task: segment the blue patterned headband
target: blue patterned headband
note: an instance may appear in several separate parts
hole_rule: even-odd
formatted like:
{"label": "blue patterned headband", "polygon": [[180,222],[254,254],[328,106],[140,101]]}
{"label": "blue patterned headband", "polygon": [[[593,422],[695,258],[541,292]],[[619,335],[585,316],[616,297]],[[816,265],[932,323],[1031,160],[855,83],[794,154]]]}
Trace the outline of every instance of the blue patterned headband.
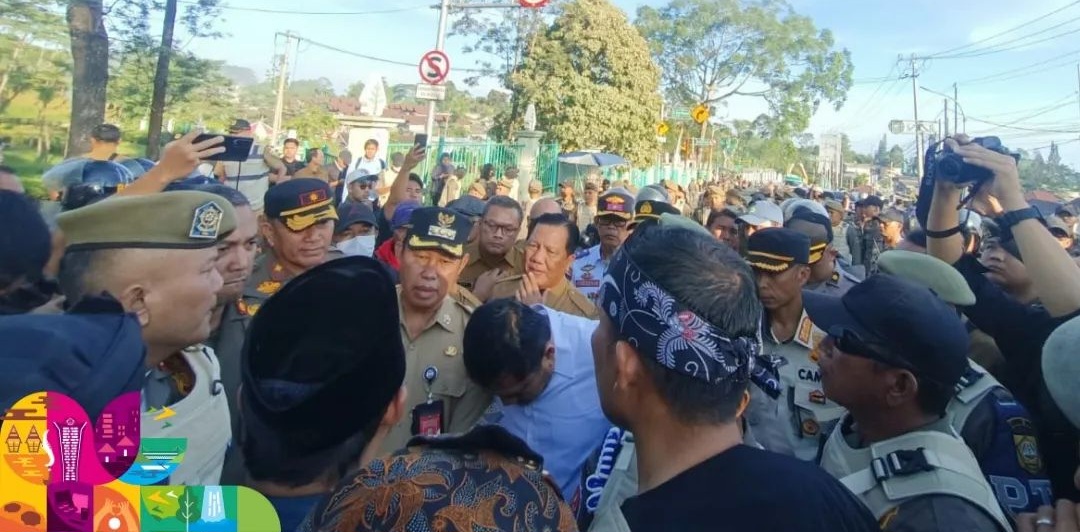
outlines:
{"label": "blue patterned headband", "polygon": [[753,337],[728,338],[715,326],[681,303],[648,276],[635,264],[624,250],[620,249],[611,260],[600,291],[599,306],[616,326],[620,336],[642,354],[651,358],[662,366],[681,374],[713,384],[742,383],[748,379],[775,399],[780,393],[781,387],[776,370],[776,362],[762,354],[761,330]]}

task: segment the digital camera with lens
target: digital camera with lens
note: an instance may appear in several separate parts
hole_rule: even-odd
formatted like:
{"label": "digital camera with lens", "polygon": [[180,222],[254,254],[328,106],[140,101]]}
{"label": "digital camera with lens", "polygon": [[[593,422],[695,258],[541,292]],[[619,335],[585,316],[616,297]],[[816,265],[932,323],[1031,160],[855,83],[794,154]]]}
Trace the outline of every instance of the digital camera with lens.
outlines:
{"label": "digital camera with lens", "polygon": [[[923,156],[925,170],[920,182],[916,207],[916,216],[920,225],[925,227],[934,191],[934,185],[937,179],[961,185],[971,185],[971,190],[967,198],[961,202],[966,203],[986,183],[993,179],[993,174],[990,170],[963,162],[963,157],[951,150],[945,142],[930,145]],[[1019,163],[1020,155],[1004,147],[998,137],[977,137],[970,142],[992,151],[1011,156]]]}
{"label": "digital camera with lens", "polygon": [[[934,154],[932,159],[933,179],[942,180],[959,184],[973,184],[977,186],[986,181],[992,179],[993,175],[990,170],[965,163],[962,157],[951,150],[947,145],[943,145],[942,149]],[[998,137],[991,136],[975,138],[970,142],[992,151],[1011,156],[1019,163],[1019,155],[1005,148]]]}

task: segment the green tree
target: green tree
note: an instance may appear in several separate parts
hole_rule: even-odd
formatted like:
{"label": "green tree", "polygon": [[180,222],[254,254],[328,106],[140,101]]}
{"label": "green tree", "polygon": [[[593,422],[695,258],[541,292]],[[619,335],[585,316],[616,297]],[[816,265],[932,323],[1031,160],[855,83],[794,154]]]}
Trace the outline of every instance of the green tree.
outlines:
{"label": "green tree", "polygon": [[659,9],[648,6],[638,8],[636,25],[648,41],[653,55],[663,74],[663,85],[669,101],[683,105],[696,103],[717,104],[737,95],[764,99],[777,123],[777,131],[785,135],[803,130],[822,101],[831,102],[838,109],[842,106],[852,82],[852,66],[849,51],[836,48],[831,32],[817,29],[810,18],[796,14],[785,0],[673,0]]}
{"label": "green tree", "polygon": [[[233,91],[233,85],[221,72],[221,63],[198,58],[189,52],[179,52],[171,60],[163,119],[167,122],[169,118],[182,122],[200,122],[208,118],[223,129],[236,106],[236,95]],[[113,69],[113,76],[108,88],[107,119],[123,126],[124,130],[134,130],[147,115],[152,99],[152,85],[157,54],[151,49],[141,50],[130,50],[116,58]]]}
{"label": "green tree", "polygon": [[[182,55],[175,43],[186,37],[187,42],[195,38],[218,38],[222,34],[214,29],[214,22],[221,18],[220,0],[202,0],[186,3],[182,11],[178,0],[129,0],[118,4],[114,2],[110,7],[109,19],[122,37],[122,49],[126,52],[138,50],[143,52],[150,51],[156,55],[149,113],[149,122],[147,140],[147,156],[156,159],[162,143],[160,138],[166,105],[169,99],[169,77],[172,72],[171,63]],[[160,38],[151,34],[150,21],[159,17],[162,22]],[[175,33],[178,19],[186,35]]]}
{"label": "green tree", "polygon": [[0,114],[4,111],[14,98],[34,87],[34,78],[41,70],[49,68],[55,54],[68,46],[64,20],[54,3],[22,0],[8,0],[0,15]]}
{"label": "green tree", "polygon": [[364,83],[361,81],[356,81],[348,86],[345,96],[351,98],[359,98],[364,88]]}
{"label": "green tree", "polygon": [[[538,36],[547,30],[549,20],[561,12],[568,0],[551,0],[543,8],[486,10],[482,9],[465,9],[452,25],[451,34],[466,39],[468,43],[464,48],[464,53],[477,55],[477,71],[465,80],[468,85],[475,86],[482,78],[495,78],[502,88],[516,93],[515,73],[520,71],[526,58],[535,44]],[[498,138],[511,138],[516,125],[524,115],[528,102],[523,102],[516,98],[511,98],[505,112],[507,116],[497,122],[495,129]],[[471,2],[487,3],[483,0],[467,0]]]}
{"label": "green tree", "polygon": [[[629,23],[623,12],[606,0],[576,0],[565,5],[552,25],[543,33],[538,35],[521,68],[513,77],[518,106],[522,108],[530,101],[536,104],[538,129],[545,131],[565,149],[594,148],[618,152],[638,166],[652,162],[656,149],[654,126],[660,111],[659,71],[649,57],[647,44]],[[512,120],[517,120],[513,113],[503,113],[499,118],[502,128],[510,129]]]}
{"label": "green tree", "polygon": [[891,168],[902,168],[904,163],[904,150],[899,145],[895,145],[888,151],[888,163]]}

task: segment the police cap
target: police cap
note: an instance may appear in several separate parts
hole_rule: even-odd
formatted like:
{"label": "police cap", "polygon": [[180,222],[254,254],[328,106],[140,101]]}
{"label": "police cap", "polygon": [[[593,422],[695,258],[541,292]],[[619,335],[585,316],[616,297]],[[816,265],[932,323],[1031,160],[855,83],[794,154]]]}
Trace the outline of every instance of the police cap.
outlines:
{"label": "police cap", "polygon": [[753,268],[776,273],[784,271],[795,264],[809,265],[810,238],[805,235],[791,229],[783,228],[766,228],[755,232],[749,238],[747,244],[747,260]]}
{"label": "police cap", "polygon": [[472,223],[469,218],[449,209],[437,207],[424,207],[415,210],[412,214],[405,244],[411,249],[418,250],[430,249],[440,251],[456,258],[461,258],[464,254],[464,247],[472,227]]}

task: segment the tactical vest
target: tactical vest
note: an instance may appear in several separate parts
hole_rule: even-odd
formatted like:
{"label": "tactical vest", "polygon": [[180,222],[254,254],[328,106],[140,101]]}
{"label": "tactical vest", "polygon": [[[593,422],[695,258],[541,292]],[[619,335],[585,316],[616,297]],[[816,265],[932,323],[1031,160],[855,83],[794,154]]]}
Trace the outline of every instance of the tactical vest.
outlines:
{"label": "tactical vest", "polygon": [[[1010,401],[994,400],[995,429],[981,456],[977,457],[979,465],[1004,510],[1011,514],[1036,511],[1039,505],[1049,505],[1053,503],[1052,489],[1049,481],[1046,477],[1035,430],[1030,414],[1021,404],[1014,400]],[[1005,388],[983,368],[971,361],[970,366],[958,385],[958,394],[947,406],[946,419],[955,432],[961,434],[972,413],[985,397],[996,390]]]}
{"label": "tactical vest", "polygon": [[155,421],[160,412],[142,412],[142,436],[146,438],[186,438],[187,450],[182,461],[168,481],[172,485],[197,485],[210,486],[219,485],[226,452],[232,437],[229,409],[224,387],[221,382],[220,367],[213,350],[208,347],[198,345],[183,350],[182,355],[194,373],[194,384],[189,394],[174,404],[167,406],[176,414],[165,419]]}
{"label": "tactical vest", "polygon": [[912,432],[859,449],[852,448],[843,437],[842,430],[844,423],[839,423],[834,429],[824,447],[820,466],[835,477],[859,498],[879,520],[892,509],[916,497],[927,495],[946,495],[961,498],[981,509],[998,523],[1001,532],[1011,531],[1012,527],[1002,511],[971,452],[958,435],[931,430],[923,430]]}
{"label": "tactical vest", "polygon": [[[594,505],[595,509],[592,522],[588,530],[592,532],[632,532],[621,510],[621,504],[628,498],[636,494],[638,487],[638,475],[633,435],[628,431],[613,427],[612,431],[618,431],[622,434],[609,433],[601,452],[601,457],[596,472],[587,478],[585,487],[600,488],[599,498],[593,488],[585,503],[586,507]],[[610,440],[617,437],[617,442]],[[603,455],[608,450],[608,456]]]}

